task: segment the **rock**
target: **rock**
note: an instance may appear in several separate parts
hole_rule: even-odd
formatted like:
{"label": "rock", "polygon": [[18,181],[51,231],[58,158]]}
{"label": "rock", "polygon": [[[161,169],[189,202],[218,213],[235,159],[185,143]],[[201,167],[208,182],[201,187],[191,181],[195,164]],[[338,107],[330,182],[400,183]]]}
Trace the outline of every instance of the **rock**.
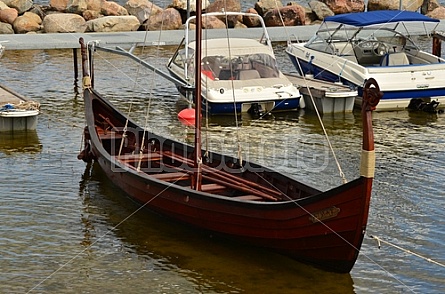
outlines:
{"label": "rock", "polygon": [[104,16],[99,12],[94,10],[87,10],[83,12],[82,15],[86,22],[90,20],[99,18]]}
{"label": "rock", "polygon": [[398,10],[400,5],[400,1],[402,1],[402,10],[415,11],[416,11],[422,6],[423,0],[368,0],[367,10],[369,11],[382,10]]}
{"label": "rock", "polygon": [[36,32],[42,29],[42,25],[41,27],[42,22],[41,18],[36,14],[31,12],[26,12],[22,15],[17,17],[13,24],[12,23],[15,33],[22,34],[32,32]]}
{"label": "rock", "polygon": [[95,11],[96,12],[100,13],[102,5],[102,2],[104,2],[104,0],[87,0],[87,10]]}
{"label": "rock", "polygon": [[163,11],[152,16],[143,24],[143,28],[150,31],[157,30],[176,30],[182,27],[182,20],[179,11],[173,8],[168,8]]}
{"label": "rock", "polygon": [[[169,7],[174,8],[178,10],[187,11],[187,0],[173,0],[172,4],[169,5]],[[195,12],[196,12],[196,1],[194,0],[190,0],[190,4],[189,2],[190,8],[190,12],[191,14]],[[202,0],[201,6],[202,10],[206,10],[207,8],[210,4],[209,0],[204,0],[203,2]]]}
{"label": "rock", "polygon": [[424,0],[422,5],[421,8],[421,14],[427,15],[427,14],[440,7],[440,5],[437,0]]}
{"label": "rock", "polygon": [[67,4],[65,11],[69,13],[79,14],[80,15],[85,11],[88,9],[88,5],[87,0],[70,0]]}
{"label": "rock", "polygon": [[124,6],[124,7],[127,11],[129,14],[134,16],[139,20],[140,24],[141,24],[147,21],[151,16],[152,15],[154,15],[163,11],[163,9],[150,2],[147,0],[129,0]]}
{"label": "rock", "polygon": [[319,21],[319,19],[315,12],[309,7],[305,7],[305,24],[307,25],[311,24],[316,21]]}
{"label": "rock", "polygon": [[0,1],[0,10],[2,10],[10,8],[9,6],[4,3],[5,2]]}
{"label": "rock", "polygon": [[[216,12],[220,12],[224,11],[231,12],[240,12],[241,10],[241,6],[239,1],[235,0],[216,0],[208,6],[206,10],[207,13]],[[225,16],[218,17],[222,22],[226,23],[226,19],[228,23],[226,27],[232,28],[236,27],[235,26],[238,22],[242,22],[242,16],[235,16],[230,16],[225,17]]]}
{"label": "rock", "polygon": [[14,34],[14,30],[12,25],[8,23],[0,22],[0,34]]}
{"label": "rock", "polygon": [[294,5],[290,6],[287,6],[276,9],[268,10],[264,16],[265,25],[269,27],[276,26],[290,26],[305,25],[305,9],[300,5]]}
{"label": "rock", "polygon": [[106,16],[120,16],[129,15],[127,10],[123,7],[115,2],[107,1],[103,1],[102,4],[101,9],[101,13]]}
{"label": "rock", "polygon": [[241,10],[241,6],[240,1],[236,0],[214,0],[214,2],[209,5],[206,9],[206,13],[217,12],[227,11],[230,12],[240,12]]}
{"label": "rock", "polygon": [[[261,23],[258,17],[243,16],[243,23],[248,27],[257,27],[261,26]],[[253,8],[250,8],[245,12],[253,14],[257,14],[258,16],[258,12]]]}
{"label": "rock", "polygon": [[364,0],[322,0],[322,2],[326,4],[332,11],[335,14],[340,14],[356,12],[364,12],[365,10],[365,5]]}
{"label": "rock", "polygon": [[86,32],[113,32],[132,31],[136,31],[140,26],[139,20],[134,16],[107,16],[96,19],[90,20],[86,22]]}
{"label": "rock", "polygon": [[[214,16],[208,16],[202,19],[202,27],[205,29],[225,29],[226,27],[225,23],[216,17]],[[190,24],[190,28],[193,29],[195,29],[195,20],[193,20]]]}
{"label": "rock", "polygon": [[334,15],[334,13],[325,3],[318,1],[310,1],[309,4],[309,6],[315,14],[319,20],[324,20],[325,17]]}
{"label": "rock", "polygon": [[256,2],[254,7],[257,12],[263,17],[268,10],[284,7],[283,6],[281,2],[282,1],[270,0],[258,0],[258,2]]}
{"label": "rock", "polygon": [[15,8],[18,12],[19,15],[23,14],[31,8],[33,4],[33,1],[31,0],[0,0],[9,7],[11,8]]}
{"label": "rock", "polygon": [[43,21],[43,25],[45,33],[81,33],[85,32],[86,28],[86,22],[83,17],[76,14],[66,13],[55,13],[46,16]]}
{"label": "rock", "polygon": [[445,19],[445,7],[441,6],[426,14],[430,17],[432,18],[439,19]]}
{"label": "rock", "polygon": [[12,25],[18,16],[18,11],[14,8],[8,8],[0,10],[0,22],[7,23]]}
{"label": "rock", "polygon": [[53,10],[61,12],[65,12],[66,9],[70,0],[50,0],[49,5],[51,8]]}

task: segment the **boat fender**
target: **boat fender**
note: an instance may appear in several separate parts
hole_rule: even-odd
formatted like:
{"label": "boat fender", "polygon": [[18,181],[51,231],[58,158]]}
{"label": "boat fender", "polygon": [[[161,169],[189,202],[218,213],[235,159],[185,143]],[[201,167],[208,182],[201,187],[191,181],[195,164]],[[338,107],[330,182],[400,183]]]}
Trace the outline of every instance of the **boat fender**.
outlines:
{"label": "boat fender", "polygon": [[299,104],[300,109],[304,109],[305,107],[305,103],[304,98],[303,100],[301,96],[300,95]]}

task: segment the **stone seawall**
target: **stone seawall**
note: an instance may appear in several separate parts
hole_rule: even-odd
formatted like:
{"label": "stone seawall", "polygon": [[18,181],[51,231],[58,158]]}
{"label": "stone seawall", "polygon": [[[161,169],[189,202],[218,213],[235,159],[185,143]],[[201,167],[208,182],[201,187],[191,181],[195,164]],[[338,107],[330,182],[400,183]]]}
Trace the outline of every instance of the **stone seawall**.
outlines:
{"label": "stone seawall", "polygon": [[[187,0],[175,0],[164,9],[146,0],[129,0],[123,6],[113,1],[97,0],[50,0],[49,5],[35,5],[32,0],[0,0],[0,34],[57,33],[109,32],[174,30],[181,29],[186,19],[187,13]],[[320,23],[326,16],[349,12],[361,12],[367,10],[398,9],[400,4],[400,0],[368,0],[366,6],[364,0],[350,0],[310,1],[307,8],[293,1],[284,6],[280,1],[270,0],[261,0],[245,12],[260,14],[268,27],[285,26],[297,26]],[[403,5],[403,9],[417,11],[435,18],[445,19],[445,8],[439,5],[438,0],[410,0],[408,8]],[[202,5],[205,12],[228,11],[241,11],[240,0],[216,0],[212,1],[204,0]],[[260,24],[249,18],[237,19],[229,19],[227,26],[224,20],[213,18],[206,22],[206,28],[221,28],[256,27]],[[192,15],[195,10],[195,1],[192,0],[189,9]]]}

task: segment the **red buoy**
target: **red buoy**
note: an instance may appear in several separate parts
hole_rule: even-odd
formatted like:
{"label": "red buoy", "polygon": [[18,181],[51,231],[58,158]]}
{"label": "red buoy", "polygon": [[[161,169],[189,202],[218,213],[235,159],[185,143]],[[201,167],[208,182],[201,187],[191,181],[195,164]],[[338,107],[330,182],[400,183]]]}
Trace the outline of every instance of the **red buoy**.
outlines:
{"label": "red buoy", "polygon": [[191,108],[187,108],[182,110],[178,113],[178,118],[181,123],[187,126],[194,126],[195,124],[195,109]]}

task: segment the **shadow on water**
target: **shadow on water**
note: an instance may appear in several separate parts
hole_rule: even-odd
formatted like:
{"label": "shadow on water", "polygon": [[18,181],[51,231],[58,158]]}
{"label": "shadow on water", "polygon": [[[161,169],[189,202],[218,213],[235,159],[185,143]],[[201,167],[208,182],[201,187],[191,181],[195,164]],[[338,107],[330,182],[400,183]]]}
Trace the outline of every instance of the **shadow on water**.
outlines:
{"label": "shadow on water", "polygon": [[[173,275],[178,275],[192,284],[193,292],[197,291],[201,293],[353,293],[353,282],[350,274],[339,274],[326,272],[300,263],[283,256],[261,249],[231,241],[197,230],[163,217],[144,209],[137,212],[138,206],[125,196],[124,192],[115,187],[108,179],[98,165],[88,165],[82,179],[79,193],[86,211],[90,207],[96,207],[97,213],[105,218],[108,227],[112,227],[114,236],[123,243],[123,251],[134,252],[141,258],[154,260],[155,270],[167,271]],[[87,221],[85,225],[85,236],[83,244],[88,247],[93,243],[91,231],[101,224],[96,224],[92,221]],[[188,289],[181,289],[180,293],[186,293]]]}
{"label": "shadow on water", "polygon": [[18,153],[39,153],[43,149],[36,131],[32,130],[33,131],[26,131],[4,132],[0,132],[0,152],[8,155],[12,155]]}

